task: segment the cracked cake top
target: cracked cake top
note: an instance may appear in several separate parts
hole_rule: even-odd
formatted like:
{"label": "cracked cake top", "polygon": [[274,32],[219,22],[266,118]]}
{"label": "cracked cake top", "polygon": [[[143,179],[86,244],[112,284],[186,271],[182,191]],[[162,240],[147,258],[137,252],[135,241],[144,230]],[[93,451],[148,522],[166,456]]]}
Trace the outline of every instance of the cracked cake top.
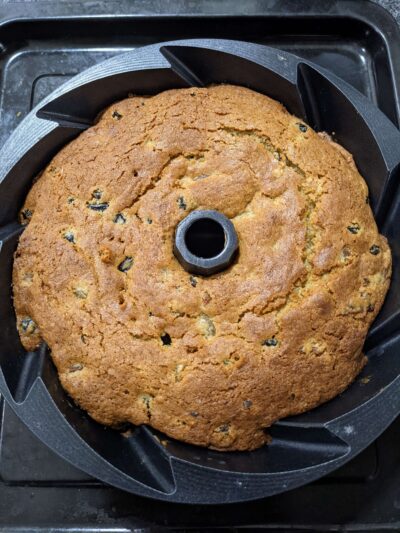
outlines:
{"label": "cracked cake top", "polygon": [[[390,282],[391,255],[385,238],[379,235],[368,201],[368,189],[349,153],[326,135],[316,133],[273,99],[241,87],[223,85],[207,88],[170,90],[152,97],[133,97],[111,105],[96,123],[59,152],[32,187],[20,215],[27,224],[16,251],[13,278],[18,330],[25,349],[34,349],[43,339],[49,346],[62,384],[74,400],[94,418],[103,424],[146,423],[175,438],[195,444],[229,450],[255,449],[267,440],[265,429],[279,418],[303,412],[337,395],[348,386],[366,362],[361,350],[369,327],[381,306]],[[207,278],[188,274],[172,254],[175,226],[195,208],[219,210],[233,222],[239,239],[239,254],[231,268]]]}

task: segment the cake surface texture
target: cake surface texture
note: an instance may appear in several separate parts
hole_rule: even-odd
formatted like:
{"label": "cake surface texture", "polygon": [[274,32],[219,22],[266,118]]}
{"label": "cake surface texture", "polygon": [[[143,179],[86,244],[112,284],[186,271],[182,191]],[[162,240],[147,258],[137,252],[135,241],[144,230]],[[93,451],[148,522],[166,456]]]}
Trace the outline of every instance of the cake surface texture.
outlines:
{"label": "cake surface texture", "polygon": [[[96,123],[63,148],[47,166],[31,188],[21,212],[21,221],[26,225],[14,257],[13,286],[17,325],[23,346],[30,351],[44,341],[48,344],[63,387],[76,403],[102,424],[117,426],[124,423],[147,424],[178,440],[222,450],[251,450],[263,445],[269,439],[265,429],[278,419],[306,411],[340,394],[355,378],[367,361],[361,350],[369,327],[382,305],[391,277],[391,253],[385,238],[379,234],[369,204],[367,187],[349,153],[326,135],[315,132],[276,101],[243,87],[221,85],[208,88],[170,90],[151,97],[130,97],[107,108]],[[239,254],[230,268],[207,278],[186,273],[173,254],[175,226],[193,210],[208,209],[220,211],[232,221],[239,239]]]}

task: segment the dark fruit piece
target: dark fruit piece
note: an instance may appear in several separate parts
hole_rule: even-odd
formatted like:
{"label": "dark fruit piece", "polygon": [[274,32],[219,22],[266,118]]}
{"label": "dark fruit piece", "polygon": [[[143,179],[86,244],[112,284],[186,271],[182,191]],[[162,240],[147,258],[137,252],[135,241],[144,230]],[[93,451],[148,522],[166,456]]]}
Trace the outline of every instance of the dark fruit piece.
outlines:
{"label": "dark fruit piece", "polygon": [[120,224],[124,224],[126,223],[126,219],[124,215],[121,213],[117,213],[113,220],[114,223]]}
{"label": "dark fruit piece", "polygon": [[262,345],[270,347],[275,346],[278,344],[278,340],[273,337],[268,339],[267,339],[262,342]]}
{"label": "dark fruit piece", "polygon": [[357,234],[359,232],[360,228],[360,226],[356,223],[349,225],[347,228],[349,232],[353,234]]}
{"label": "dark fruit piece", "polygon": [[68,231],[64,233],[63,237],[68,241],[72,243],[75,243],[75,238],[74,234],[70,231]]}
{"label": "dark fruit piece", "polygon": [[100,199],[102,195],[102,191],[98,189],[97,189],[95,190],[94,190],[92,194],[92,198],[99,199]]}
{"label": "dark fruit piece", "polygon": [[378,255],[380,252],[380,248],[379,246],[374,244],[374,245],[371,246],[369,250],[372,255]]}
{"label": "dark fruit piece", "polygon": [[181,195],[178,199],[178,205],[180,209],[185,210],[186,210],[187,206],[187,205],[183,197]]}
{"label": "dark fruit piece", "polygon": [[32,212],[30,209],[25,209],[21,211],[21,216],[24,223],[25,223],[29,222],[31,218],[33,213]]}
{"label": "dark fruit piece", "polygon": [[21,327],[24,332],[28,334],[31,334],[35,332],[37,328],[36,323],[30,318],[28,317],[21,320]]}
{"label": "dark fruit piece", "polygon": [[118,266],[118,270],[119,270],[122,272],[126,272],[132,267],[133,263],[133,258],[129,256],[127,256]]}
{"label": "dark fruit piece", "polygon": [[108,202],[103,202],[105,203],[87,203],[87,207],[95,211],[104,212],[109,206]]}
{"label": "dark fruit piece", "polygon": [[167,333],[163,333],[165,334],[161,335],[161,340],[163,345],[168,346],[172,344],[172,341],[170,335]]}

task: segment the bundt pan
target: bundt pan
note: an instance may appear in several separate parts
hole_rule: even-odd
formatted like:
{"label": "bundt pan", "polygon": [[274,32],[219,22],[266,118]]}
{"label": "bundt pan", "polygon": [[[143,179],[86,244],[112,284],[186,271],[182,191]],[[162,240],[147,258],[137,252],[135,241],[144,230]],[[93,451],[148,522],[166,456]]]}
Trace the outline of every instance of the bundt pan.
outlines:
{"label": "bundt pan", "polygon": [[[400,228],[400,132],[372,103],[343,81],[316,65],[279,50],[241,42],[218,40],[188,40],[151,45],[110,59],[73,78],[40,103],[22,122],[0,151],[0,340],[0,392],[32,432],[63,458],[92,476],[131,493],[172,502],[201,503],[223,503],[245,501],[276,494],[310,482],[336,469],[358,453],[377,437],[400,412],[400,282],[399,278]],[[243,85],[281,101],[290,112],[300,117],[318,131],[327,131],[354,155],[357,166],[369,185],[372,206],[381,231],[389,240],[393,254],[393,278],[386,301],[367,338],[365,349],[369,361],[362,374],[344,393],[313,411],[277,423],[271,428],[272,444],[251,452],[217,452],[173,441],[145,426],[136,428],[130,436],[97,424],[72,403],[61,387],[46,346],[32,353],[25,353],[18,338],[12,299],[11,275],[14,251],[23,228],[17,223],[17,215],[34,177],[60,148],[93,123],[101,109],[131,93],[147,95],[173,88],[210,85],[218,83]]]}

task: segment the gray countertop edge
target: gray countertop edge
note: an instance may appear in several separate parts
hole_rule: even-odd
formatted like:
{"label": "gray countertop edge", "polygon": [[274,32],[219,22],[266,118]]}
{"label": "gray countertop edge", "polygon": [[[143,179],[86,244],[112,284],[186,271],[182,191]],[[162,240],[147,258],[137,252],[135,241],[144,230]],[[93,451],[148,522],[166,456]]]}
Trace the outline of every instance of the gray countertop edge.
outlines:
{"label": "gray countertop edge", "polygon": [[[13,4],[25,4],[51,4],[56,2],[60,4],[64,3],[77,4],[82,3],[80,4],[85,5],[85,0],[0,0],[0,5],[6,6],[7,4],[11,6]],[[394,18],[400,27],[400,0],[370,0],[373,2],[381,6],[387,10]],[[146,0],[142,0],[143,4],[144,11],[146,11]],[[87,2],[89,11],[90,12],[92,2]],[[300,2],[305,0],[289,0],[292,2]],[[215,0],[215,3],[218,4],[218,0]],[[360,0],[359,2],[366,1],[368,0]],[[247,2],[244,0],[244,4]]]}
{"label": "gray countertop edge", "polygon": [[397,22],[399,26],[400,24],[400,0],[372,0],[376,3],[383,7],[388,11],[390,12]]}

